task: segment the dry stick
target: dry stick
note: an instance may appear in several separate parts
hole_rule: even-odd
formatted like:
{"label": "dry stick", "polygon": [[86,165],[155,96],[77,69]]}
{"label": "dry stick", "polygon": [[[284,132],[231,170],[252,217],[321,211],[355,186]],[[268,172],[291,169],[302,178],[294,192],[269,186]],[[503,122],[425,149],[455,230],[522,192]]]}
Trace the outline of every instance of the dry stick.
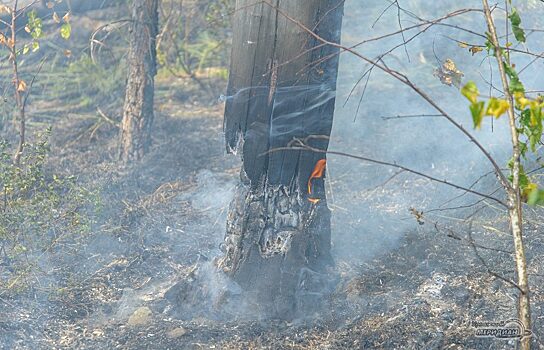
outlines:
{"label": "dry stick", "polygon": [[[533,52],[529,51],[519,50],[521,49],[510,48],[499,46],[501,49],[506,50],[520,54],[524,54],[530,56],[536,57],[537,59],[543,57],[543,54],[537,54]],[[463,44],[472,47],[482,48],[486,48],[486,45],[468,43],[457,39],[446,36],[445,37],[459,44]]]}
{"label": "dry stick", "polygon": [[16,13],[15,20],[16,18],[16,20],[26,12],[26,10],[30,8],[40,1],[41,0],[33,0],[33,1],[22,8],[18,11],[16,10],[18,1],[15,1],[14,9],[14,13]]}
{"label": "dry stick", "polygon": [[[490,247],[479,244],[472,238],[471,231],[471,227],[469,230],[469,235],[470,239],[468,240],[466,238],[462,237],[451,229],[447,227],[443,228],[448,231],[448,232],[447,236],[456,240],[461,241],[468,241],[470,245],[481,249],[486,250],[504,253],[507,254],[513,254],[513,252],[511,251],[505,250],[503,249]],[[438,222],[433,221],[430,223],[432,223],[438,233],[440,233],[440,230]],[[518,288],[517,286],[516,284],[516,288]]]}
{"label": "dry stick", "polygon": [[542,52],[542,53],[538,55],[525,66],[521,69],[519,70],[518,75],[520,75],[530,66],[539,59],[543,58],[544,56],[544,52]]}
{"label": "dry stick", "polygon": [[[431,28],[435,23],[431,23],[407,40],[405,38],[403,32],[402,34],[403,42],[393,47],[387,51],[379,55],[375,60],[377,62],[382,62],[387,69],[387,67],[382,59],[401,46],[404,46],[406,50],[407,44],[421,35]],[[354,86],[351,91],[344,105],[348,102],[355,89],[366,74],[368,73],[368,77],[367,77],[363,91],[354,117],[354,121],[355,121],[359,112],[361,104],[365,94],[367,86],[369,82],[370,76],[375,66],[370,67]]]}
{"label": "dry stick", "polygon": [[[520,320],[525,325],[526,329],[531,329],[531,323],[529,289],[526,259],[523,242],[522,219],[522,209],[520,187],[520,160],[521,154],[519,144],[519,135],[517,130],[513,99],[504,66],[505,62],[498,38],[495,25],[492,16],[490,8],[487,0],[482,0],[486,20],[491,40],[495,50],[495,55],[505,96],[509,103],[509,107],[507,111],[512,140],[513,161],[512,172],[512,185],[505,189],[508,195],[510,220],[515,249],[515,260],[518,277],[518,283],[521,292],[518,298],[519,309],[518,314]],[[525,350],[530,349],[530,338],[526,337],[520,340],[521,344],[521,348]]]}
{"label": "dry stick", "polygon": [[[390,37],[427,25],[427,26],[423,31],[427,30],[434,25],[441,25],[444,20],[459,16],[471,12],[481,12],[481,10],[471,9],[462,9],[449,13],[444,16],[431,20],[420,20],[424,23],[420,23],[389,33],[375,37],[361,41],[349,47],[350,50],[371,42],[378,41]],[[329,60],[346,51],[346,50],[340,48],[340,52],[330,54],[317,60],[312,63],[307,65],[300,70],[302,70],[312,65],[316,65]],[[307,50],[311,51],[319,48],[323,45],[329,45],[325,42],[320,45]],[[288,61],[277,66],[280,67],[289,63],[291,61]],[[483,37],[485,40],[485,36],[480,34],[471,32],[476,35]],[[391,51],[403,45],[404,44],[399,44],[391,50]],[[460,30],[464,30],[464,28],[456,28]],[[263,1],[258,3],[259,4],[265,1]],[[407,41],[413,40],[411,39]]]}
{"label": "dry stick", "polygon": [[[280,14],[299,27],[317,40],[336,48],[349,52],[368,63],[375,66],[381,70],[399,81],[409,87],[415,92],[452,124],[464,134],[468,137],[468,139],[476,145],[492,165],[495,170],[500,182],[505,188],[510,189],[512,188],[508,180],[495,160],[491,155],[476,138],[469,133],[463,126],[456,121],[445,111],[428,95],[414,84],[407,76],[401,73],[364,56],[350,48],[334,42],[325,39],[312,31],[299,21],[293,18],[288,14],[271,3],[267,0],[263,0],[264,3],[273,8]],[[503,205],[502,201],[498,201]]]}
{"label": "dry stick", "polygon": [[101,31],[110,26],[115,25],[113,24],[123,23],[123,25],[127,23],[131,23],[133,19],[120,19],[122,20],[117,20],[103,25],[94,30],[90,38],[90,53],[91,59],[93,63],[97,63],[97,61],[94,54],[95,50],[94,45],[97,44],[101,46],[105,46],[105,44],[100,41],[96,39],[96,35]]}
{"label": "dry stick", "polygon": [[[473,182],[469,188],[473,188],[482,180],[488,176],[494,173],[494,171],[490,171],[480,176],[477,180]],[[467,193],[464,193],[447,200],[438,206],[441,207],[442,207],[454,201],[455,200],[460,198],[464,196]]]}
{"label": "dry stick", "polygon": [[414,114],[412,115],[405,115],[385,116],[381,116],[380,118],[385,121],[386,120],[399,119],[418,118],[425,118],[442,117],[442,115],[440,114]]}
{"label": "dry stick", "polygon": [[23,109],[25,109],[27,104],[27,101],[30,95],[32,88],[37,77],[40,73],[45,63],[48,58],[48,56],[44,56],[46,57],[43,57],[38,68],[37,72],[34,74],[30,83],[28,86],[27,92],[24,98],[23,103]]}
{"label": "dry stick", "polygon": [[[396,4],[397,8],[397,17],[398,23],[400,30],[404,30],[403,29],[401,21],[401,10],[402,10],[399,3],[398,4],[398,0],[395,0],[394,3]],[[409,63],[411,61],[410,58],[407,48],[407,43],[405,38],[404,31],[402,31],[401,35],[403,42],[404,50],[407,57]]]}
{"label": "dry stick", "polygon": [[468,192],[481,197],[486,198],[498,203],[508,209],[508,205],[499,199],[495,197],[455,184],[432,176],[407,167],[395,163],[377,160],[370,158],[337,151],[324,150],[312,147],[304,143],[300,140],[296,140],[298,146],[277,147],[266,152],[262,155],[282,151],[308,151],[318,153],[336,155],[368,162],[381,165],[393,167],[419,176],[430,180],[436,182],[444,184],[454,188]]}
{"label": "dry stick", "polygon": [[[485,36],[480,33],[473,31],[469,29],[446,23],[440,23],[439,25],[445,26],[460,30],[478,36],[482,36],[480,37],[486,38]],[[427,22],[424,18],[420,17],[413,12],[406,10],[406,9],[399,6],[400,10],[413,18],[414,18],[422,22]],[[480,12],[483,10],[479,9],[470,9],[471,11],[475,11]],[[398,1],[394,0],[393,5],[396,1],[398,7]],[[463,10],[458,10],[461,11]]]}
{"label": "dry stick", "polygon": [[97,107],[97,114],[101,117],[107,122],[117,128],[119,128],[119,123],[115,121],[106,115],[100,108],[101,107]]}
{"label": "dry stick", "polygon": [[[472,208],[485,201],[485,199],[481,199],[476,202],[469,204],[456,206],[454,207],[442,207],[431,209],[426,211],[426,213],[439,212],[464,209]],[[491,195],[497,192],[498,191],[495,191],[491,193]]]}
{"label": "dry stick", "polygon": [[[484,249],[485,249],[483,246],[477,245],[472,237],[472,234],[470,228],[468,232],[469,238],[469,243],[473,250],[476,256],[480,261],[482,265],[486,268],[488,273],[497,278],[511,285],[516,288],[522,293],[523,293],[523,291],[519,285],[513,281],[493,271],[483,258],[479,253],[477,249],[478,247]],[[511,254],[511,252],[507,253]]]}

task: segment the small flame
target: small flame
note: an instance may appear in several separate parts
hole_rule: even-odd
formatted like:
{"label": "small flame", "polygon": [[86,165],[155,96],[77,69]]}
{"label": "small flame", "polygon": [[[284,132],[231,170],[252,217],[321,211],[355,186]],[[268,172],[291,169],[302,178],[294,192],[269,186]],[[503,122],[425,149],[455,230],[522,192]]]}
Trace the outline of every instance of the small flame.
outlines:
{"label": "small flame", "polygon": [[312,204],[316,204],[319,203],[320,199],[312,198],[308,198],[308,199]]}
{"label": "small flame", "polygon": [[[308,194],[312,196],[312,180],[314,179],[323,177],[326,166],[326,159],[321,159],[319,160],[318,160],[310,177],[308,181]],[[308,199],[311,203],[316,204],[320,201],[320,199],[312,198],[308,198]]]}

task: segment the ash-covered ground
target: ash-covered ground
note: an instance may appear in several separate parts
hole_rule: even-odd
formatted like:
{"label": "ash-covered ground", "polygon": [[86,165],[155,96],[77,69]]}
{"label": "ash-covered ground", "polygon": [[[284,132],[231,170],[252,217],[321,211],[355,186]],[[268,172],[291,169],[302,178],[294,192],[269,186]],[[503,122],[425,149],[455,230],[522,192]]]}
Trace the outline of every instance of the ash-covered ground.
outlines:
{"label": "ash-covered ground", "polygon": [[[1,297],[0,342],[5,349],[306,349],[365,349],[369,348],[456,349],[476,348],[511,349],[513,342],[475,337],[471,320],[501,320],[516,317],[516,289],[490,274],[474,252],[474,246],[478,247],[479,254],[495,272],[514,279],[511,242],[505,222],[475,219],[470,237],[468,225],[426,222],[418,225],[406,206],[403,210],[405,219],[414,222],[415,229],[406,231],[393,248],[384,248],[367,259],[336,253],[335,289],[321,313],[289,322],[263,319],[253,312],[251,305],[235,304],[220,297],[226,292],[236,294],[237,288],[213,268],[212,259],[218,255],[227,207],[238,176],[238,161],[224,155],[221,137],[221,108],[169,104],[158,117],[154,150],[142,164],[130,169],[119,169],[93,155],[113,147],[114,128],[103,130],[87,147],[71,149],[57,160],[91,182],[106,176],[110,179],[103,189],[105,202],[103,223],[88,239],[81,241],[76,254],[63,262],[51,261],[46,275],[56,279],[54,287],[30,290],[13,299]],[[347,245],[365,251],[369,228],[359,217],[360,202],[372,202],[367,198],[388,194],[387,186],[371,187],[367,193],[350,193],[342,203],[342,223],[334,222],[334,244],[337,251]],[[527,241],[533,298],[535,346],[542,348],[543,306],[542,282],[543,254],[542,226],[535,215],[536,221],[528,220]],[[421,192],[439,190],[428,183],[415,179],[399,179],[404,186],[419,188]],[[168,298],[168,291],[179,283],[190,286],[183,300]],[[377,228],[369,240],[388,235],[387,231]],[[172,128],[184,131],[184,141],[169,132]],[[349,186],[349,180],[332,179],[336,186]],[[58,133],[56,147],[62,147],[62,137]],[[347,236],[346,227],[359,234]]]}
{"label": "ash-covered ground", "polygon": [[[516,347],[513,341],[476,337],[472,320],[506,320],[516,317],[516,288],[504,280],[515,280],[512,242],[505,213],[492,205],[447,210],[477,201],[464,194],[407,174],[337,157],[330,158],[327,177],[328,199],[333,215],[333,249],[336,266],[331,272],[331,294],[319,312],[288,321],[264,319],[253,305],[236,298],[240,288],[215,270],[213,262],[219,256],[229,202],[239,177],[240,160],[225,154],[222,131],[222,104],[188,79],[162,78],[157,81],[157,111],[152,150],[139,165],[120,167],[116,162],[117,128],[107,121],[94,130],[96,114],[71,105],[59,110],[58,104],[37,99],[29,107],[38,121],[54,115],[58,120],[53,130],[50,168],[69,174],[77,174],[78,181],[99,191],[101,201],[99,217],[88,235],[62,243],[42,256],[34,287],[0,295],[0,349],[510,349]],[[392,160],[469,186],[489,170],[471,144],[439,121],[383,119],[400,114],[425,113],[425,106],[411,94],[377,74],[369,84],[358,115],[354,118],[363,85],[345,106],[344,101],[365,68],[344,55],[341,70],[332,149]],[[528,208],[525,227],[532,297],[533,343],[536,349],[544,349],[544,226],[541,210]],[[458,103],[458,91],[433,80],[433,41],[443,34],[435,33],[412,43],[412,68],[432,90],[435,97],[469,125],[468,107]],[[368,32],[359,23],[373,22],[382,9],[376,4],[370,14],[356,1],[347,2],[344,40],[349,43],[390,28],[395,12],[382,18],[375,32]],[[493,131],[484,129],[479,136],[501,158],[508,144],[497,141],[504,131],[498,123]],[[454,44],[434,47],[441,59],[454,54],[456,62],[468,62],[470,57]],[[478,184],[482,190],[494,189],[495,180],[488,176]],[[214,90],[224,91],[224,81],[211,79]],[[430,15],[441,9],[428,8]]]}

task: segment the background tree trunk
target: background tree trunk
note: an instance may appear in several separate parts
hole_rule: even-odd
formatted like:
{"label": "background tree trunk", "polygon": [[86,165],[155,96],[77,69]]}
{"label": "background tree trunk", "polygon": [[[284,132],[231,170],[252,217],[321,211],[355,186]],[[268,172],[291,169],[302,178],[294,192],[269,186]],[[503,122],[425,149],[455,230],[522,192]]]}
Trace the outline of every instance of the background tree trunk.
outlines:
{"label": "background tree trunk", "polygon": [[243,161],[241,180],[230,208],[224,247],[225,254],[218,264],[260,305],[266,314],[283,317],[291,317],[294,311],[305,312],[307,306],[320,304],[327,278],[325,268],[331,265],[330,213],[324,197],[324,181],[322,177],[312,181],[312,200],[319,197],[319,201],[309,201],[308,182],[317,163],[326,156],[309,152],[292,151],[266,152],[286,145],[295,138],[305,138],[311,135],[322,135],[310,140],[308,144],[321,149],[327,149],[333,119],[338,61],[338,50],[321,44],[283,14],[287,14],[328,40],[339,42],[343,9],[343,0],[271,0],[269,4],[246,0],[237,0],[233,31],[234,38],[224,126],[228,152],[234,153],[240,148]]}
{"label": "background tree trunk", "polygon": [[150,132],[154,117],[154,78],[157,72],[156,63],[156,38],[158,34],[158,0],[133,0],[132,9],[131,39],[128,60],[129,65],[122,124],[121,125],[120,138],[121,144],[119,157],[121,161],[128,162],[142,158],[149,148],[151,136]]}

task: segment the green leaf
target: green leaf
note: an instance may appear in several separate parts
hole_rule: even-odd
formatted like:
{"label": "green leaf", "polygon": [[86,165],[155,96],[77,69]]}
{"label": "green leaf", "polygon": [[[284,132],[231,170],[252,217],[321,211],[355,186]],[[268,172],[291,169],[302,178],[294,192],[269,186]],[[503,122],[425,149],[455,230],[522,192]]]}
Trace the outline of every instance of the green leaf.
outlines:
{"label": "green leaf", "polygon": [[29,32],[33,39],[38,39],[43,36],[42,25],[42,21],[37,15],[36,10],[31,10],[33,11],[28,12],[27,16],[28,18],[28,22],[25,28],[26,31]]}
{"label": "green leaf", "polygon": [[39,42],[38,41],[34,41],[33,43],[32,41],[32,51],[35,52],[39,50],[40,46]]}
{"label": "green leaf", "polygon": [[524,93],[525,91],[524,87],[520,80],[518,75],[514,68],[505,62],[503,65],[506,73],[510,79],[509,85],[509,89],[512,94],[519,93]]}
{"label": "green leaf", "polygon": [[536,152],[538,144],[541,141],[544,130],[543,119],[543,113],[541,107],[537,105],[529,109],[524,110],[521,115],[520,121],[524,127],[523,133],[528,137],[530,148],[532,152]]}
{"label": "green leaf", "polygon": [[493,117],[498,118],[507,111],[510,106],[510,105],[507,100],[502,99],[498,99],[493,97],[488,101],[488,106],[486,111],[486,115],[495,116]]}
{"label": "green leaf", "polygon": [[524,30],[520,27],[521,23],[521,18],[519,14],[515,8],[512,8],[512,13],[508,16],[510,20],[512,26],[512,30],[515,37],[518,42],[525,42],[526,40],[525,34]]}
{"label": "green leaf", "polygon": [[544,205],[544,190],[542,190],[537,188],[532,190],[529,194],[527,203],[530,205]]}
{"label": "green leaf", "polygon": [[71,27],[70,23],[65,23],[61,26],[60,33],[61,37],[66,40],[67,40],[70,38],[71,34]]}
{"label": "green leaf", "polygon": [[469,81],[466,85],[461,88],[461,92],[472,104],[476,104],[479,93],[478,89],[476,85],[473,81]]}
{"label": "green leaf", "polygon": [[521,125],[522,125],[526,127],[530,127],[531,119],[531,113],[530,109],[526,109],[521,112],[520,121]]}
{"label": "green leaf", "polygon": [[526,173],[525,172],[524,167],[520,165],[519,184],[519,186],[522,190],[526,188],[530,185],[530,181]]}
{"label": "green leaf", "polygon": [[520,141],[519,145],[520,151],[521,156],[525,158],[527,153],[528,149],[527,143],[523,142]]}
{"label": "green leaf", "polygon": [[23,55],[25,55],[29,52],[30,48],[28,45],[29,44],[25,44],[23,48],[23,52],[22,50]]}
{"label": "green leaf", "polygon": [[479,102],[470,104],[470,109],[474,124],[474,128],[479,129],[483,120],[485,113],[485,104],[484,100]]}

